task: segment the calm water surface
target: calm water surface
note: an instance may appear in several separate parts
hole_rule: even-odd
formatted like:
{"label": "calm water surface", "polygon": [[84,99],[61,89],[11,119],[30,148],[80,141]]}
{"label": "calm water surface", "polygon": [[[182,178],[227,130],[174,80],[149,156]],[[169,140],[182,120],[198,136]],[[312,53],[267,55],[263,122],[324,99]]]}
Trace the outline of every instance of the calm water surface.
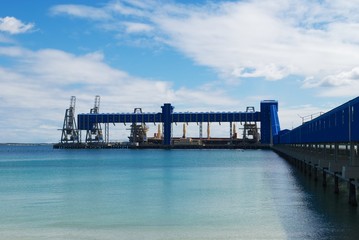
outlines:
{"label": "calm water surface", "polygon": [[261,150],[131,150],[54,150],[49,146],[0,146],[0,239],[116,239],[291,239],[359,239],[359,212],[347,204],[347,196],[345,192],[336,197],[330,188],[324,191],[319,182],[315,183],[304,176],[273,152]]}

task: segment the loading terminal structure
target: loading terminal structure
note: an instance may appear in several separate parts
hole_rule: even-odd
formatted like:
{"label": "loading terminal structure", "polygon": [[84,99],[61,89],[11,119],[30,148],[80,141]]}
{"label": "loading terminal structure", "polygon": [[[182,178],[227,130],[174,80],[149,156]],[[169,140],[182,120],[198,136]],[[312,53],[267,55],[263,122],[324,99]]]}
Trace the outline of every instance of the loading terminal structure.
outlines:
{"label": "loading terminal structure", "polygon": [[[75,110],[76,97],[72,96],[70,103],[70,108],[65,110],[65,115],[60,144],[54,144],[54,148],[81,148],[104,147],[108,146],[109,140],[109,125],[114,124],[121,123],[125,125],[130,124],[131,133],[129,142],[120,144],[111,143],[111,147],[115,145],[118,147],[124,146],[134,148],[157,147],[167,148],[180,147],[181,144],[176,144],[176,139],[172,135],[172,130],[173,124],[183,123],[183,134],[182,138],[185,138],[186,124],[191,123],[198,123],[200,131],[198,139],[206,143],[211,139],[212,147],[220,146],[225,147],[259,148],[268,147],[273,143],[273,136],[279,133],[280,129],[278,115],[278,102],[273,100],[268,100],[262,101],[260,106],[261,111],[255,111],[254,107],[247,107],[245,112],[173,112],[174,108],[170,103],[166,103],[161,107],[163,111],[152,113],[144,113],[141,108],[135,108],[134,113],[99,113],[100,96],[96,96],[94,106],[89,113],[84,113],[78,114],[76,119]],[[230,134],[229,138],[214,139],[209,137],[209,124],[214,122],[219,123],[229,123],[230,129]],[[145,136],[147,129],[146,124],[162,124],[162,132],[160,126],[156,139],[152,139]],[[239,123],[243,125],[243,139],[237,138],[235,123]],[[187,148],[192,147],[197,148],[206,146],[200,143],[198,144],[185,144]],[[203,138],[203,123],[207,123],[207,139]],[[86,137],[84,142],[81,140],[81,131],[86,131]],[[100,126],[104,124],[104,130]]]}
{"label": "loading terminal structure", "polygon": [[[347,182],[349,191],[349,204],[357,206],[356,190],[359,185],[359,96],[309,121],[303,122],[301,126],[291,130],[281,130],[278,115],[278,102],[274,100],[261,100],[259,112],[248,106],[246,112],[174,112],[174,107],[169,103],[163,104],[161,112],[153,113],[143,113],[141,109],[136,108],[133,113],[99,113],[99,96],[96,96],[94,108],[88,113],[78,114],[76,123],[75,108],[76,97],[71,98],[70,107],[66,110],[60,143],[54,145],[54,148],[105,148],[109,147],[148,148],[163,148],[167,149],[178,148],[270,148],[292,163],[316,181],[321,177],[323,188],[327,186],[328,178],[333,179],[335,193],[339,193],[339,180]],[[182,137],[185,138],[185,123],[198,123],[200,130],[199,144],[175,144],[177,139],[172,137],[172,124],[184,123]],[[221,140],[212,145],[204,143],[211,143],[210,139],[202,139],[202,124],[207,122],[207,129],[209,133],[209,124],[214,122],[221,123],[226,122],[230,123],[230,138]],[[110,124],[116,123],[131,124],[130,143],[109,143],[108,133]],[[145,135],[148,123],[162,124],[163,135],[158,124],[158,132],[156,137],[148,140]],[[243,139],[237,139],[233,125],[238,122],[244,124]],[[81,131],[86,131],[86,140],[82,143],[81,136]],[[246,141],[246,134],[254,136],[252,141]],[[104,135],[100,125],[104,123]],[[260,134],[257,127],[258,122],[260,126]]]}

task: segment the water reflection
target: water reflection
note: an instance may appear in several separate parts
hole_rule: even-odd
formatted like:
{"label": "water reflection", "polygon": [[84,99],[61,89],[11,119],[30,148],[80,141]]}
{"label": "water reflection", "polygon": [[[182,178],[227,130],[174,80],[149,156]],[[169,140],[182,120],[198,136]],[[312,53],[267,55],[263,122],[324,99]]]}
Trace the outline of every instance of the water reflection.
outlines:
{"label": "water reflection", "polygon": [[[299,169],[279,157],[282,161],[281,166],[275,165],[280,169],[275,172],[282,176],[278,177],[271,176],[268,180],[271,182],[271,186],[275,191],[276,195],[275,199],[278,203],[278,213],[285,230],[289,239],[356,239],[359,235],[359,217],[358,210],[347,203],[348,199],[348,193],[344,182],[341,186],[341,193],[338,195],[334,194],[334,190],[333,179],[328,178],[329,185],[325,188],[322,187],[321,178],[316,182],[313,177],[311,179],[308,175],[304,175]],[[287,184],[287,186],[282,185]]]}

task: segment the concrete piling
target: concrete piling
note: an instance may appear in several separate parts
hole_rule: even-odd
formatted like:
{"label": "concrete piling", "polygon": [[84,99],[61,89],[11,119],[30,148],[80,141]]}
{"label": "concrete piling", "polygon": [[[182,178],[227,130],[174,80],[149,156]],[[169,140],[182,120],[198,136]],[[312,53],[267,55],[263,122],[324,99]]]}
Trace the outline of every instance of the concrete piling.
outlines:
{"label": "concrete piling", "polygon": [[335,194],[339,194],[339,179],[337,175],[335,175],[334,178],[334,192]]}
{"label": "concrete piling", "polygon": [[349,204],[355,207],[359,206],[358,205],[356,195],[356,187],[354,183],[352,182],[354,181],[350,181],[349,184]]}
{"label": "concrete piling", "polygon": [[327,186],[327,177],[326,179],[327,175],[327,174],[325,170],[323,168],[323,179],[322,182],[323,180],[322,185],[324,188]]}

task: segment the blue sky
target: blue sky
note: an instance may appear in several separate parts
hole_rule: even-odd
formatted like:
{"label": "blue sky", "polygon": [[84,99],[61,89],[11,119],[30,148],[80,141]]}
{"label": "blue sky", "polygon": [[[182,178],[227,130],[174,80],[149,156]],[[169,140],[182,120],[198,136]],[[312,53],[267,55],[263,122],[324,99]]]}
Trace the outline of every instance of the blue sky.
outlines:
{"label": "blue sky", "polygon": [[[62,126],[64,110],[68,107],[70,96],[75,95],[77,99],[76,113],[87,112],[93,106],[94,95],[101,95],[101,112],[131,112],[134,107],[142,107],[144,111],[160,111],[160,106],[165,102],[171,102],[175,107],[175,111],[244,111],[247,105],[259,108],[260,100],[274,99],[279,101],[279,112],[282,128],[291,128],[300,124],[302,116],[328,110],[358,95],[359,83],[359,0],[305,1],[284,0],[272,1],[249,0],[245,1],[191,1],[181,0],[165,1],[159,0],[61,1],[57,0],[39,1],[12,0],[2,3],[0,10],[0,74],[1,98],[0,142],[57,142],[61,134],[56,130]],[[129,132],[120,130],[113,139],[124,139]],[[218,132],[229,130],[222,127]]]}

